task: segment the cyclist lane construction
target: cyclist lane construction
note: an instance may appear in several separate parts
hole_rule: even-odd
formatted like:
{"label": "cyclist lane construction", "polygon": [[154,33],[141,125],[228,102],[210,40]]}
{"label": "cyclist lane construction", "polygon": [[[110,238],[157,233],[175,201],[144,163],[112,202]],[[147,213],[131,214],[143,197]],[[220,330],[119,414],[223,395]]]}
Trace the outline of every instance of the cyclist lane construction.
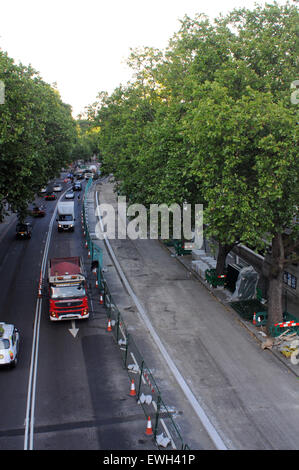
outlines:
{"label": "cyclist lane construction", "polygon": [[[103,269],[113,295],[134,339],[152,370],[163,395],[163,400],[173,411],[176,423],[191,449],[208,449],[223,448],[237,450],[297,449],[299,444],[299,422],[297,418],[297,410],[299,405],[298,380],[270,351],[262,351],[259,342],[241,323],[232,312],[218,301],[158,240],[145,239],[115,239],[108,241],[119,266],[117,272],[112,258],[106,252]],[[117,214],[117,201],[110,178],[104,178],[92,185],[95,214],[97,204],[112,204]],[[93,226],[89,230],[97,232],[98,216],[89,221]],[[98,244],[105,250],[105,242],[99,239]],[[117,278],[120,270],[124,279]]]}

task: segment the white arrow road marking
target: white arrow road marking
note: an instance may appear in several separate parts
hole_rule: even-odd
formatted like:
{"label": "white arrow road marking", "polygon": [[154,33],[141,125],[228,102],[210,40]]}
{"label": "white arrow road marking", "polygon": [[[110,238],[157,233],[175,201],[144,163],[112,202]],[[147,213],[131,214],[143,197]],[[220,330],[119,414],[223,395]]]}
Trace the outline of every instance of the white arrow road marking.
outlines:
{"label": "white arrow road marking", "polygon": [[79,329],[75,327],[75,320],[72,320],[72,328],[70,329],[69,330],[71,334],[72,334],[74,338],[76,337],[79,330]]}

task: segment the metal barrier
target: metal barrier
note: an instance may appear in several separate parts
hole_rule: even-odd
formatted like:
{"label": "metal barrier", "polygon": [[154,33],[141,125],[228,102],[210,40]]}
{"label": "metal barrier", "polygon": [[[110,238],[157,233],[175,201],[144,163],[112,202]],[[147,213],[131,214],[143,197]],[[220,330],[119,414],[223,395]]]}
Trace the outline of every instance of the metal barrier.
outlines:
{"label": "metal barrier", "polygon": [[89,228],[88,215],[85,210],[86,198],[93,181],[91,177],[86,184],[83,200],[83,209],[81,215],[81,219],[83,232],[85,237],[85,245],[88,250],[88,256],[91,260],[91,262],[100,269],[96,269],[96,279],[99,286],[101,286],[102,281],[101,274],[101,269],[103,261],[102,260],[102,252],[101,248],[96,245],[93,242],[91,237]]}
{"label": "metal barrier", "polygon": [[162,400],[161,393],[150,369],[146,363],[126,325],[124,320],[112,296],[102,271],[102,250],[94,244],[90,236],[88,221],[88,217],[85,209],[85,200],[92,183],[91,178],[86,185],[83,202],[82,223],[84,234],[86,240],[85,245],[88,249],[89,256],[92,262],[97,261],[96,266],[99,294],[103,301],[107,316],[107,330],[112,333],[119,348],[124,366],[127,371],[130,380],[130,384],[134,383],[135,392],[137,401],[143,409],[146,419],[150,418],[152,425],[153,436],[158,446],[162,448],[170,448],[178,450],[190,450],[189,446],[184,442],[178,427],[174,421],[174,412],[170,411]]}
{"label": "metal barrier", "polygon": [[158,445],[167,447],[169,445],[174,449],[180,450],[189,448],[183,441],[179,430],[173,418],[174,414],[170,412],[162,399],[160,390],[150,369],[146,363],[135,342],[131,334],[129,333],[124,320],[113,299],[106,281],[101,273],[104,302],[107,316],[109,330],[113,335],[119,347],[124,366],[130,379],[130,383],[134,382],[136,393],[136,398],[143,410],[146,418],[151,417],[153,429],[153,435]]}

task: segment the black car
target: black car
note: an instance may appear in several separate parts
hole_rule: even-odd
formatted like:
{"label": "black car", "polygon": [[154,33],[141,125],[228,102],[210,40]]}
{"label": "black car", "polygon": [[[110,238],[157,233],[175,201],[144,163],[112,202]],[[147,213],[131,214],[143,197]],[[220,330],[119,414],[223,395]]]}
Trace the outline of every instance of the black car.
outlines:
{"label": "black car", "polygon": [[18,223],[16,227],[16,238],[19,239],[26,239],[24,238],[30,239],[32,234],[32,228],[30,224],[28,223]]}
{"label": "black car", "polygon": [[73,191],[80,191],[82,190],[82,186],[81,182],[76,182],[73,186]]}

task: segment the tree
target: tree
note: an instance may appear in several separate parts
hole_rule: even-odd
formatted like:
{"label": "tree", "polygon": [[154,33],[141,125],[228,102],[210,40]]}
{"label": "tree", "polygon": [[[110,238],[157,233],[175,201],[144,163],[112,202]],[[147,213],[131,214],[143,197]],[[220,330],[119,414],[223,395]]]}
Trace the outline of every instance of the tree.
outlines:
{"label": "tree", "polygon": [[0,217],[2,218],[5,212],[5,208],[8,204],[12,211],[19,213],[20,217],[24,217],[28,203],[33,199],[36,192],[48,182],[49,178],[54,177],[59,169],[69,160],[74,138],[74,123],[71,113],[71,108],[62,102],[58,93],[40,78],[38,73],[31,67],[26,67],[21,64],[17,65],[5,52],[0,51],[0,79],[5,83],[5,103],[0,105],[0,194],[1,206]]}
{"label": "tree", "polygon": [[[298,185],[299,169],[296,144],[298,137],[293,111],[280,103],[275,103],[271,93],[262,93],[247,89],[247,94],[238,100],[234,100],[225,88],[214,83],[201,88],[200,99],[191,114],[185,118],[186,130],[193,143],[194,158],[193,165],[194,174],[199,175],[205,196],[204,217],[207,225],[206,232],[217,238],[223,248],[217,263],[217,268],[220,273],[223,268],[225,249],[237,243],[243,243],[262,248],[268,243],[273,245],[269,280],[270,284],[271,302],[269,306],[269,323],[280,321],[282,317],[281,290],[275,290],[287,261],[284,256],[282,240],[287,229],[291,227],[298,195]],[[292,236],[295,242],[297,232],[293,227]]]}
{"label": "tree", "polygon": [[104,168],[114,173],[121,190],[132,199],[147,204],[154,202],[181,202],[203,203],[207,234],[213,235],[220,243],[216,271],[221,272],[227,254],[234,245],[243,242],[260,248],[265,247],[264,239],[272,249],[269,274],[269,325],[282,319],[281,290],[282,268],[295,257],[298,235],[292,221],[298,198],[298,113],[290,101],[290,85],[297,76],[295,45],[297,40],[299,17],[297,8],[289,5],[279,6],[275,3],[251,10],[235,10],[225,17],[220,17],[212,24],[204,15],[197,15],[194,20],[185,17],[178,32],[171,40],[165,54],[149,49],[134,53],[130,61],[137,71],[135,82],[119,88],[109,97],[105,96],[95,120],[100,129],[100,147],[103,152]]}
{"label": "tree", "polygon": [[76,142],[72,150],[71,156],[72,160],[80,160],[89,161],[92,156],[98,154],[99,128],[94,125],[89,119],[82,119],[77,120],[76,127]]}

